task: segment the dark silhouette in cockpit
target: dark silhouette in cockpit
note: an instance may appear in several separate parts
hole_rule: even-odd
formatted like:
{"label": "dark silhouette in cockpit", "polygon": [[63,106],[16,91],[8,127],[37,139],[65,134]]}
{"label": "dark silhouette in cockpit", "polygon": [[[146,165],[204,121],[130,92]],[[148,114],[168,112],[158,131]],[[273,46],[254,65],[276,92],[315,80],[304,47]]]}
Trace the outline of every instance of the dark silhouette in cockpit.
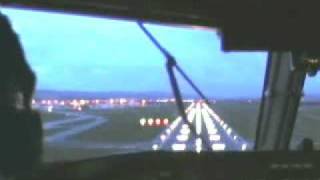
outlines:
{"label": "dark silhouette in cockpit", "polygon": [[6,106],[7,105],[14,102],[17,103],[18,99],[17,95],[21,92],[22,98],[22,106],[27,109],[31,109],[31,101],[35,84],[35,75],[27,64],[23,49],[16,34],[13,30],[9,21],[6,16],[0,15],[0,48],[2,51],[0,63],[0,89],[3,97],[0,99],[3,99],[1,103]]}
{"label": "dark silhouette in cockpit", "polygon": [[7,17],[0,13],[0,98],[0,176],[13,177],[26,176],[32,174],[32,170],[38,165],[41,159],[42,147],[42,130],[40,116],[37,112],[32,110],[32,105],[31,105],[33,93],[35,86],[35,76],[31,69],[27,63],[24,52],[17,35],[14,31]]}

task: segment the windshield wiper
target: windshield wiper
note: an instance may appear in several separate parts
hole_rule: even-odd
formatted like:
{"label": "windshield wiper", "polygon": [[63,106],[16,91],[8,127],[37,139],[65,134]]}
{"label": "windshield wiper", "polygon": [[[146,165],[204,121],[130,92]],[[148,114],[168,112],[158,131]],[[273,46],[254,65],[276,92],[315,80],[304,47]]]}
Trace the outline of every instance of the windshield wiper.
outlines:
{"label": "windshield wiper", "polygon": [[201,139],[204,144],[205,148],[209,151],[210,150],[210,146],[206,139],[201,135],[197,135],[195,127],[187,120],[187,116],[185,110],[182,97],[176,77],[174,71],[174,67],[177,71],[187,82],[204,101],[209,105],[210,105],[210,103],[208,99],[202,92],[193,82],[177,63],[174,57],[163,47],[160,44],[150,32],[149,32],[141,21],[136,22],[138,25],[144,33],[166,58],[166,67],[168,74],[170,82],[175,99],[178,110],[181,116],[183,121],[187,124],[191,131],[193,135],[197,136]]}

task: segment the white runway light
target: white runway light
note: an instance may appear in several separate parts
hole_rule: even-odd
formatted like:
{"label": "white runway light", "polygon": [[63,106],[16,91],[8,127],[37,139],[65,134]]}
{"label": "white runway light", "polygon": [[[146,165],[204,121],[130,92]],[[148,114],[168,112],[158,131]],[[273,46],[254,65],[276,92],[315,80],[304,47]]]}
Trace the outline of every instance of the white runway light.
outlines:
{"label": "white runway light", "polygon": [[202,140],[199,138],[197,138],[195,144],[196,142],[196,146],[202,146]]}
{"label": "white runway light", "polygon": [[180,131],[181,134],[186,135],[190,134],[190,129],[188,128],[183,129],[183,127]]}
{"label": "white runway light", "polygon": [[192,109],[188,114],[188,120],[191,124],[192,123],[195,117],[196,113],[195,109]]}
{"label": "white runway light", "polygon": [[189,136],[188,135],[184,135],[180,134],[182,135],[177,135],[176,138],[178,141],[183,141],[183,142],[188,140]]}
{"label": "white runway light", "polygon": [[184,151],[186,148],[186,144],[172,144],[172,150],[175,151]]}
{"label": "white runway light", "polygon": [[243,144],[241,149],[243,150],[241,151],[245,151],[247,148],[247,144]]}
{"label": "white runway light", "polygon": [[170,126],[169,125],[170,130],[174,130],[181,121],[182,120],[181,117],[179,117],[173,122],[172,122]]}
{"label": "white runway light", "polygon": [[47,111],[51,113],[53,110],[53,106],[48,106],[48,110]]}
{"label": "white runway light", "polygon": [[201,152],[202,148],[202,140],[199,138],[197,138],[195,143],[196,147],[196,152],[199,153]]}
{"label": "white runway light", "polygon": [[210,141],[220,141],[221,138],[220,135],[214,134],[209,136]]}
{"label": "white runway light", "polygon": [[227,124],[224,124],[223,127],[226,131],[227,128]]}
{"label": "white runway light", "polygon": [[153,144],[152,149],[155,151],[159,149],[157,148],[159,148],[157,144]]}
{"label": "white runway light", "polygon": [[224,144],[212,144],[212,150],[215,151],[221,151],[225,150],[226,145]]}
{"label": "white runway light", "polygon": [[187,112],[191,110],[195,104],[195,103],[192,102],[187,108],[185,111]]}
{"label": "white runway light", "polygon": [[161,136],[160,134],[160,137],[161,141],[165,141],[166,137],[163,133]]}
{"label": "white runway light", "polygon": [[189,126],[187,124],[183,124],[182,127],[182,129],[189,129]]}
{"label": "white runway light", "polygon": [[234,136],[233,139],[236,140],[237,140],[237,136]]}
{"label": "white runway light", "polygon": [[202,151],[202,147],[201,146],[197,146],[196,148],[196,152],[199,153]]}
{"label": "white runway light", "polygon": [[143,126],[146,124],[146,119],[142,118],[141,120],[140,118],[140,125]]}
{"label": "white runway light", "polygon": [[201,106],[198,102],[197,106],[196,117],[196,131],[197,135],[200,135],[202,130],[202,124],[201,113],[202,115],[201,110]]}
{"label": "white runway light", "polygon": [[227,131],[227,134],[230,135],[232,131],[230,127]]}
{"label": "white runway light", "polygon": [[216,120],[218,122],[224,121],[209,107],[210,106],[204,105],[206,110],[208,111],[211,116],[213,116],[214,120]]}
{"label": "white runway light", "polygon": [[217,134],[217,130],[214,123],[213,124],[213,120],[210,117],[207,110],[205,109],[203,109],[202,112],[204,123],[205,126],[207,130],[209,135],[213,134]]}
{"label": "white runway light", "polygon": [[212,129],[209,129],[208,127],[208,134],[217,134],[217,129],[216,128]]}

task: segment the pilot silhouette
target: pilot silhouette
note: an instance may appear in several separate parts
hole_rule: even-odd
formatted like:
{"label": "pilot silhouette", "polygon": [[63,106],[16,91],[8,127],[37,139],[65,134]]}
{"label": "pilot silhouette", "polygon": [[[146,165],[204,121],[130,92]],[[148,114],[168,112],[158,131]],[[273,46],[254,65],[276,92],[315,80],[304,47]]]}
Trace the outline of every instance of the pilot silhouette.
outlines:
{"label": "pilot silhouette", "polygon": [[17,35],[14,31],[7,17],[0,12],[0,97],[0,178],[7,177],[13,178],[18,177],[26,177],[32,174],[35,167],[40,164],[42,151],[42,130],[40,116],[37,112],[32,110],[31,102],[35,85],[35,76],[28,64],[25,57],[24,52]]}

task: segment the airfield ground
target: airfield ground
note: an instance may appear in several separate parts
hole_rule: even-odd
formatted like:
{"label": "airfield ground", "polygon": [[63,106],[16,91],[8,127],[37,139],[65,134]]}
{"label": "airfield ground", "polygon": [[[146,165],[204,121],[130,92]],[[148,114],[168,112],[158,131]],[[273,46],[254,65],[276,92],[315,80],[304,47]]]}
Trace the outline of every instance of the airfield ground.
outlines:
{"label": "airfield ground", "polygon": [[[76,133],[68,137],[69,142],[63,144],[54,142],[45,142],[44,159],[46,161],[71,160],[105,156],[117,153],[134,152],[132,149],[139,151],[145,149],[144,144],[153,140],[163,129],[163,127],[141,127],[138,121],[142,118],[168,118],[170,122],[177,118],[178,114],[174,104],[165,104],[161,105],[155,105],[144,107],[133,107],[115,108],[99,110],[88,109],[81,112],[92,115],[87,121],[79,121],[64,127],[49,129],[44,129],[45,136],[53,136],[76,126],[90,122],[94,122],[94,116],[105,118],[106,122],[81,133]],[[249,141],[254,141],[256,130],[257,121],[259,106],[259,102],[237,102],[218,102],[211,107],[222,119],[240,135]],[[303,105],[299,110],[296,126],[294,133],[294,138],[298,139],[305,136],[313,138],[316,142],[320,142],[320,138],[317,127],[320,127],[320,111],[317,110],[319,106],[313,105]],[[47,112],[42,112],[43,124],[50,122],[63,121],[70,118],[63,113],[57,112],[48,113]],[[86,144],[86,148],[78,143],[82,142]],[[76,111],[71,113],[77,113]]]}

